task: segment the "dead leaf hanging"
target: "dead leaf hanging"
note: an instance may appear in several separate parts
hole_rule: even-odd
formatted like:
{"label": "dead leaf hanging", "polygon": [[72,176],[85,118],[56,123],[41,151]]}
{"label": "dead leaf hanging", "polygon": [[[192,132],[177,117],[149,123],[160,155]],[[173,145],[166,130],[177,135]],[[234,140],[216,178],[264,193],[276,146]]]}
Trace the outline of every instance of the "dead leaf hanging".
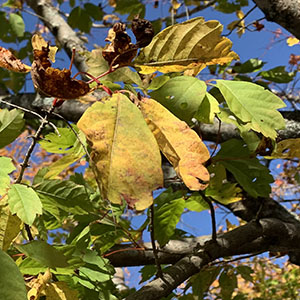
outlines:
{"label": "dead leaf hanging", "polygon": [[131,43],[131,39],[128,35],[125,30],[126,28],[125,24],[119,23],[115,23],[112,29],[110,29],[106,40],[110,42],[110,44],[106,45],[102,52],[104,59],[108,62],[111,67],[118,65],[118,66],[122,66],[129,65],[134,57],[136,56],[138,47]]}
{"label": "dead leaf hanging", "polygon": [[132,22],[132,31],[134,34],[136,38],[137,43],[136,44],[139,48],[144,47],[145,47],[150,44],[154,35],[154,30],[152,25],[150,21],[143,19],[139,18],[138,14],[137,16],[135,16]]}
{"label": "dead leaf hanging", "polygon": [[31,67],[23,63],[13,55],[11,51],[2,47],[0,47],[0,67],[4,68],[11,71],[21,73],[26,73],[30,71],[31,69]]}
{"label": "dead leaf hanging", "polygon": [[51,67],[51,63],[49,59],[54,60],[53,52],[48,43],[46,47],[42,44],[37,46],[35,34],[32,39],[32,45],[38,47],[33,49],[34,53],[34,60],[32,65],[31,74],[34,85],[37,90],[44,95],[54,97],[60,99],[75,99],[82,96],[86,95],[90,90],[89,85],[85,82],[80,80],[76,80],[71,78],[71,71],[66,69],[61,70]]}
{"label": "dead leaf hanging", "polygon": [[176,172],[182,179],[186,186],[191,190],[202,190],[206,188],[209,180],[209,172],[203,165],[210,157],[209,152],[205,145],[200,138],[187,124],[176,117],[159,103],[153,99],[143,98],[141,105],[142,112],[149,126],[153,133],[162,152],[173,166]]}

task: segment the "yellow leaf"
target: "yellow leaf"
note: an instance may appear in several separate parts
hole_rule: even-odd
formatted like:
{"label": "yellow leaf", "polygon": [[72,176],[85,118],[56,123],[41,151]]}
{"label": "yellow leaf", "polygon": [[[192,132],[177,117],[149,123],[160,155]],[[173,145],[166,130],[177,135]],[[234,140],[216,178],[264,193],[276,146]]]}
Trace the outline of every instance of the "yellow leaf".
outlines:
{"label": "yellow leaf", "polygon": [[38,300],[42,291],[43,291],[47,283],[51,280],[52,276],[52,275],[48,268],[44,274],[42,274],[40,273],[37,278],[32,279],[28,284],[28,285],[30,288],[30,289],[27,294],[27,299],[30,300]]}
{"label": "yellow leaf", "polygon": [[55,282],[47,284],[44,293],[46,295],[46,299],[49,300],[78,300],[78,292],[69,288],[66,282],[61,282],[57,281],[59,282]]}
{"label": "yellow leaf", "polygon": [[130,207],[134,207],[138,210],[142,210],[150,206],[153,202],[152,191],[163,186],[163,179],[161,167],[161,158],[158,146],[141,113],[138,109],[125,95],[119,94],[114,94],[111,98],[107,98],[104,103],[98,102],[92,105],[84,114],[78,122],[78,126],[84,133],[92,149],[91,157],[96,165],[101,184],[102,196],[113,203],[120,204],[125,200]]}
{"label": "yellow leaf", "polygon": [[300,158],[300,138],[297,138],[293,139],[287,139],[279,142],[276,146],[275,150],[272,152],[271,156],[267,156],[266,158],[281,158],[285,159],[289,158],[291,159],[296,158]]}
{"label": "yellow leaf", "polygon": [[[48,45],[48,43],[44,40],[42,36],[38,34],[34,34],[31,41],[33,49],[36,50],[42,50],[43,46],[44,47],[46,48]],[[55,56],[58,49],[56,46],[49,46],[49,50],[50,50],[49,54],[49,58],[54,64],[55,60]]]}
{"label": "yellow leaf", "polygon": [[217,21],[205,21],[201,16],[176,25],[170,26],[155,36],[150,44],[141,50],[139,55],[134,62],[134,66],[141,69],[140,73],[147,74],[157,71],[164,73],[171,72],[178,72],[190,69],[195,69],[199,72],[208,65],[228,63],[234,59],[239,59],[239,56],[231,50],[232,43],[229,39],[221,36],[223,26]]}
{"label": "yellow leaf", "polygon": [[287,42],[288,46],[293,46],[297,44],[299,44],[299,40],[297,38],[293,37],[289,37],[286,42]]}
{"label": "yellow leaf", "polygon": [[245,32],[245,23],[243,19],[244,17],[244,13],[240,10],[239,9],[236,13],[237,16],[239,20],[236,20],[230,23],[227,27],[228,30],[234,30],[236,27],[236,31],[239,37],[241,37]]}
{"label": "yellow leaf", "polygon": [[20,232],[21,228],[20,228],[22,223],[20,219],[15,215],[12,215],[7,205],[3,206],[1,204],[0,209],[0,247],[3,251],[7,251],[11,243],[17,236]]}
{"label": "yellow leaf", "polygon": [[210,157],[209,152],[204,144],[197,134],[184,122],[180,120],[155,100],[143,98],[141,105],[142,112],[159,145],[160,149],[173,166],[176,172],[182,179],[186,186],[191,190],[202,190],[206,188],[209,180],[209,174],[207,170],[203,165]]}

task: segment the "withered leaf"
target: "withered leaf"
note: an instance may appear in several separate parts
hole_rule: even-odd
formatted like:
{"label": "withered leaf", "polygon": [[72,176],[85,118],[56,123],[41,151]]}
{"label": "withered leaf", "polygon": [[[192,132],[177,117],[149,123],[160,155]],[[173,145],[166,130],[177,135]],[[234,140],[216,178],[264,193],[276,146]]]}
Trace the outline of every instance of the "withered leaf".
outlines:
{"label": "withered leaf", "polygon": [[117,204],[121,204],[123,200],[127,202],[128,206],[132,208],[134,207],[138,210],[142,210],[150,206],[153,202],[152,191],[163,186],[163,179],[161,165],[161,157],[157,143],[153,135],[149,129],[139,109],[124,95],[118,93],[109,98],[105,99],[104,102],[97,102],[87,109],[81,118],[78,123],[78,127],[83,131],[92,150],[91,157],[97,168],[98,176],[101,183],[101,192],[103,197],[113,203]]}
{"label": "withered leaf", "polygon": [[102,52],[104,59],[108,62],[111,67],[118,65],[120,66],[129,65],[132,60],[137,54],[137,46],[131,43],[131,39],[128,35],[125,30],[126,29],[125,24],[119,23],[115,23],[112,29],[110,29],[106,40],[111,43],[105,46]]}
{"label": "withered leaf", "polygon": [[138,14],[137,16],[135,16],[132,22],[132,30],[136,38],[137,43],[136,44],[139,48],[144,47],[145,47],[150,44],[154,35],[154,30],[151,22],[147,20],[139,18]]}
{"label": "withered leaf", "polygon": [[210,157],[209,152],[205,145],[197,134],[187,124],[176,117],[159,103],[153,99],[143,98],[141,104],[141,110],[148,124],[153,133],[162,152],[173,166],[176,172],[182,179],[186,186],[191,190],[202,190],[206,188],[209,180],[209,172],[203,165]]}
{"label": "withered leaf", "polygon": [[[34,49],[34,60],[32,65],[31,74],[32,79],[35,87],[40,93],[53,97],[61,99],[75,99],[82,96],[87,94],[90,90],[89,86],[86,82],[79,80],[72,79],[70,70],[64,69],[62,70],[51,67],[50,56],[51,49],[48,43],[46,47],[42,45],[36,47],[42,49]],[[36,44],[33,40],[33,45],[36,46]],[[54,57],[51,58],[53,61]]]}
{"label": "withered leaf", "polygon": [[11,71],[21,73],[26,73],[30,71],[31,69],[31,67],[23,63],[13,55],[11,51],[2,47],[0,47],[0,67],[4,68]]}

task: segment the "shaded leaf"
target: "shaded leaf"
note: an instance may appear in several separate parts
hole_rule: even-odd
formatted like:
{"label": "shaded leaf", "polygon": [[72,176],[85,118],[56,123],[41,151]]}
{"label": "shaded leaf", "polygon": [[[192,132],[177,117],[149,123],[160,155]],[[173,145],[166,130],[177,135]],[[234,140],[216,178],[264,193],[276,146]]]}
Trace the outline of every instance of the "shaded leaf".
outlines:
{"label": "shaded leaf", "polygon": [[276,67],[267,71],[263,71],[258,74],[259,75],[263,77],[266,80],[278,83],[287,83],[293,80],[296,74],[296,72],[288,72],[285,70],[285,66],[280,66]]}
{"label": "shaded leaf", "polygon": [[237,279],[236,275],[231,268],[227,269],[224,269],[221,274],[219,278],[219,284],[221,288],[221,292],[222,298],[224,300],[230,300],[233,292],[236,287],[237,289]]}
{"label": "shaded leaf", "polygon": [[166,28],[155,36],[150,44],[142,50],[137,58],[134,62],[135,67],[140,68],[142,74],[148,74],[157,71],[164,73],[173,72],[178,72],[190,69],[194,69],[196,74],[208,65],[217,64],[223,64],[239,58],[237,54],[231,50],[232,42],[228,39],[221,36],[223,26],[217,21],[209,21],[205,22],[201,16]]}
{"label": "shaded leaf", "polygon": [[60,281],[56,282],[48,283],[45,288],[44,292],[46,296],[47,300],[77,300],[78,298],[78,291],[76,290],[71,290],[66,282],[62,281]]}
{"label": "shaded leaf", "polygon": [[43,50],[43,48],[49,48],[48,58],[49,58],[54,64],[55,60],[56,53],[58,49],[56,46],[50,46],[44,39],[40,34],[34,34],[32,37],[31,41],[32,47],[35,50]]}
{"label": "shaded leaf", "polygon": [[252,58],[241,64],[235,64],[232,70],[233,70],[234,73],[249,73],[258,71],[264,66],[265,62],[256,58]]}
{"label": "shaded leaf", "polygon": [[42,215],[42,204],[38,196],[32,188],[25,185],[19,184],[15,184],[11,186],[8,192],[8,202],[11,213],[14,214],[16,213],[19,218],[25,223],[29,225],[32,225],[34,221],[37,214]]}
{"label": "shaded leaf", "polygon": [[[90,208],[88,195],[84,186],[75,183],[71,181],[51,180],[43,180],[43,181],[33,186],[34,190],[37,192],[41,199],[43,206],[46,210],[50,207],[59,208],[69,213],[76,214],[87,214]],[[49,212],[51,213],[51,209]]]}
{"label": "shaded leaf", "polygon": [[121,204],[124,199],[130,207],[134,207],[139,210],[145,209],[153,203],[152,191],[162,186],[162,181],[161,158],[157,144],[152,134],[137,107],[125,96],[121,94],[114,94],[111,98],[107,98],[104,103],[96,103],[86,111],[79,121],[78,126],[84,133],[93,150],[91,154],[93,160],[97,167],[101,184],[103,198],[109,199],[112,203]]}
{"label": "shaded leaf", "polygon": [[1,267],[0,278],[0,299],[11,300],[27,300],[27,294],[25,284],[23,277],[15,263],[12,258],[0,249],[0,263]]}
{"label": "shaded leaf", "polygon": [[141,279],[139,283],[140,284],[148,280],[155,275],[156,275],[157,271],[157,269],[155,265],[144,265],[139,271],[140,274],[141,272]]}
{"label": "shaded leaf", "polygon": [[73,28],[77,28],[82,31],[86,33],[89,33],[92,26],[92,21],[89,15],[86,10],[78,6],[73,9],[68,17],[68,24]]}
{"label": "shaded leaf", "polygon": [[11,110],[3,109],[0,112],[0,148],[1,148],[9,144],[15,140],[21,133],[23,129],[25,122],[24,118],[23,120],[24,113],[20,110],[15,109]]}
{"label": "shaded leaf", "polygon": [[188,127],[186,123],[177,118],[160,104],[152,99],[143,98],[141,105],[142,112],[159,145],[160,149],[173,166],[176,172],[182,179],[187,187],[192,190],[201,190],[206,188],[209,180],[209,174],[207,170],[203,165],[210,157],[209,151],[196,133]]}
{"label": "shaded leaf", "polygon": [[138,0],[117,0],[116,3],[115,12],[122,14],[129,14],[128,18],[126,19],[130,20],[134,18],[134,16],[138,14],[141,18],[143,18],[145,14],[145,5]]}
{"label": "shaded leaf", "polygon": [[205,96],[197,111],[194,115],[194,118],[203,123],[208,123],[213,124],[214,120],[216,114],[220,113],[219,103],[210,93],[206,92]]}
{"label": "shaded leaf", "polygon": [[206,86],[205,82],[198,79],[194,77],[188,76],[179,76],[170,79],[162,86],[158,89],[150,93],[150,96],[157,101],[167,108],[175,115],[179,118],[187,122],[189,122],[197,111],[203,100],[206,92]]}
{"label": "shaded leaf", "polygon": [[5,252],[10,247],[11,243],[16,237],[20,232],[21,228],[21,221],[16,215],[12,215],[7,205],[1,205],[0,208],[0,249],[4,250]]}
{"label": "shaded leaf", "polygon": [[26,244],[21,244],[15,245],[16,248],[27,256],[46,266],[50,268],[62,267],[67,267],[68,265],[66,256],[61,252],[52,246],[43,241],[34,240]]}
{"label": "shaded leaf", "polygon": [[31,67],[27,65],[22,63],[21,60],[17,59],[11,52],[11,51],[2,47],[0,47],[0,67],[7,69],[14,72],[26,73],[30,71],[31,69]]}
{"label": "shaded leaf", "polygon": [[9,22],[11,26],[12,31],[16,34],[17,37],[20,37],[24,36],[25,29],[25,25],[22,17],[18,14],[14,13],[10,13],[9,16]]}
{"label": "shaded leaf", "polygon": [[[89,68],[88,71],[92,76],[97,76],[107,71],[109,68],[107,61],[103,58],[102,53],[102,48],[98,48],[100,49],[95,49],[90,52],[85,52],[84,54],[86,58],[86,62]],[[124,67],[119,69],[118,69],[112,73],[101,78],[102,81],[108,80],[114,82],[122,82],[130,84],[136,84],[142,87],[142,82],[137,72],[132,71],[129,67]]]}
{"label": "shaded leaf", "polygon": [[[15,170],[15,168],[12,162],[11,158],[5,157],[0,157],[0,167],[1,165],[0,172],[0,195],[3,195],[9,187],[10,182],[10,178],[9,174]],[[1,115],[1,111],[0,113]]]}
{"label": "shaded leaf", "polygon": [[271,159],[275,158],[290,159],[296,158],[300,158],[300,138],[297,138],[293,139],[289,139],[283,140],[276,144],[276,148],[275,149],[270,156],[266,157]]}
{"label": "shaded leaf", "polygon": [[216,86],[220,90],[226,101],[231,112],[235,114],[242,122],[250,124],[250,128],[255,131],[260,132],[265,136],[274,139],[277,137],[276,129],[284,129],[285,123],[283,116],[276,110],[285,106],[284,102],[278,97],[269,91],[258,85],[252,83],[239,81],[233,81],[217,80]]}
{"label": "shaded leaf", "polygon": [[[101,7],[98,6],[91,3],[85,3],[84,6],[85,11],[95,20],[97,21],[101,21],[103,17],[103,13]],[[80,21],[82,21],[81,19]]]}
{"label": "shaded leaf", "polygon": [[223,165],[228,171],[232,173],[236,180],[242,187],[242,188],[252,196],[255,197],[261,196],[262,197],[267,197],[271,191],[270,185],[273,181],[273,176],[269,173],[269,169],[265,166],[259,163],[259,159],[251,157],[250,151],[244,146],[243,142],[235,139],[230,140],[221,144],[221,149],[218,153],[214,159],[214,161],[217,161]]}

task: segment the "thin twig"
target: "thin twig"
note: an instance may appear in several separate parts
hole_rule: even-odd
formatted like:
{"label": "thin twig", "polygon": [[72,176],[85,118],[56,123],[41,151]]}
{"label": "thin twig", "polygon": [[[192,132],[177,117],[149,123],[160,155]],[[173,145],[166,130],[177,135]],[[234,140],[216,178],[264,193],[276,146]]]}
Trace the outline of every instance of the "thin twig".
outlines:
{"label": "thin twig", "polygon": [[258,252],[242,256],[240,256],[236,258],[228,260],[218,261],[213,262],[209,264],[209,266],[216,265],[220,265],[218,264],[222,265],[237,261],[244,259],[250,258],[256,256],[265,252],[266,251],[262,251]]}
{"label": "thin twig", "polygon": [[163,279],[163,274],[160,263],[159,262],[158,254],[155,242],[155,237],[154,218],[154,208],[153,204],[152,204],[149,209],[150,213],[150,226],[149,224],[150,230],[150,234],[152,247],[155,263],[155,264],[157,268],[157,277]]}
{"label": "thin twig", "polygon": [[244,17],[239,20],[233,27],[230,31],[230,32],[222,36],[226,36],[225,37],[230,35],[238,26],[239,28],[239,25],[255,8],[257,8],[257,6],[255,3],[254,7],[249,10],[244,16]]}
{"label": "thin twig", "polygon": [[216,242],[217,237],[216,224],[216,220],[214,207],[211,200],[208,197],[207,198],[203,192],[200,192],[200,194],[205,201],[209,205],[211,214],[212,230],[212,241]]}
{"label": "thin twig", "polygon": [[222,123],[219,117],[216,116],[216,120],[217,119],[219,123],[217,136],[215,146],[213,151],[211,155],[210,154],[210,158],[212,158],[216,151],[220,140],[221,134],[220,135],[221,131],[221,127]]}

